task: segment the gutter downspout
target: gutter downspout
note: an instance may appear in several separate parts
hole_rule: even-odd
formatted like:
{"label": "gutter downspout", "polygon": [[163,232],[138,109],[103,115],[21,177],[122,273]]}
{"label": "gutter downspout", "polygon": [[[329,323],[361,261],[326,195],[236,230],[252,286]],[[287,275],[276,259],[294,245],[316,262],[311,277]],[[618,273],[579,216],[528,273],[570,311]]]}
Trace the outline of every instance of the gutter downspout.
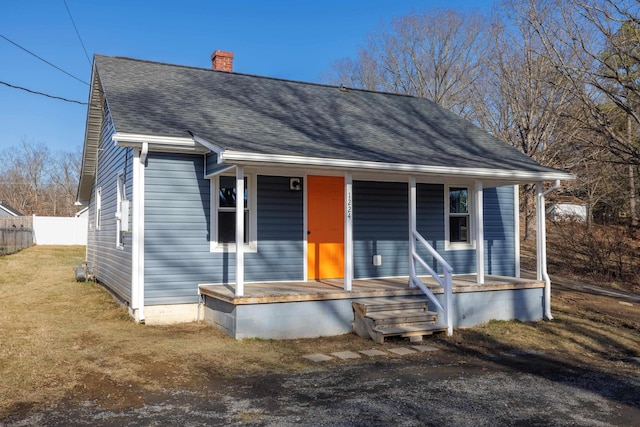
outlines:
{"label": "gutter downspout", "polygon": [[544,280],[545,284],[544,291],[544,318],[548,320],[554,320],[551,311],[551,282],[547,271],[546,232],[546,224],[545,197],[550,193],[556,190],[560,187],[560,180],[556,180],[553,186],[547,190],[543,191],[542,183],[536,183],[536,212],[537,230],[536,234],[537,240],[537,280]]}
{"label": "gutter downspout", "polygon": [[148,156],[149,145],[146,141],[142,144],[142,148],[140,154],[140,160],[139,158],[140,164],[144,166],[146,164],[147,154]]}
{"label": "gutter downspout", "polygon": [[144,279],[144,202],[145,168],[146,161],[149,149],[147,142],[144,142],[140,150],[134,148],[134,158],[132,163],[133,175],[132,245],[132,307],[135,312],[136,320],[141,324],[145,324],[144,301],[145,290]]}

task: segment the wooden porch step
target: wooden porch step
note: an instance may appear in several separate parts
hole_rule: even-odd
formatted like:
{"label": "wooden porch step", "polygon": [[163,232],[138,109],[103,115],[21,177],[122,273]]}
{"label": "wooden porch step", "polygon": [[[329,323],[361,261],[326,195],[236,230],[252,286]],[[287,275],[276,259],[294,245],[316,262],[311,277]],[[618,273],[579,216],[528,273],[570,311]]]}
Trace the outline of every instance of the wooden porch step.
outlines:
{"label": "wooden porch step", "polygon": [[428,308],[428,300],[422,299],[398,298],[394,299],[372,300],[373,301],[353,302],[354,307],[358,306],[364,313],[377,312],[375,311],[420,310],[426,311]]}
{"label": "wooden porch step", "polygon": [[428,311],[413,311],[409,310],[405,311],[380,311],[371,313],[367,313],[367,317],[373,320],[375,325],[383,324],[406,323],[429,322],[434,323],[437,318],[437,313]]}
{"label": "wooden porch step", "polygon": [[436,332],[446,331],[448,327],[441,325],[434,324],[429,327],[426,325],[415,326],[411,326],[379,327],[375,327],[374,331],[384,335],[385,336],[400,336],[407,337],[419,335],[430,335]]}
{"label": "wooden porch step", "polygon": [[409,337],[413,341],[421,340],[423,335],[430,335],[436,332],[447,330],[446,326],[437,324],[437,313],[428,311],[428,301],[421,298],[405,298],[401,299],[390,299],[353,302],[354,316],[354,332],[363,337],[369,337],[379,343],[383,343],[386,337],[393,336]]}

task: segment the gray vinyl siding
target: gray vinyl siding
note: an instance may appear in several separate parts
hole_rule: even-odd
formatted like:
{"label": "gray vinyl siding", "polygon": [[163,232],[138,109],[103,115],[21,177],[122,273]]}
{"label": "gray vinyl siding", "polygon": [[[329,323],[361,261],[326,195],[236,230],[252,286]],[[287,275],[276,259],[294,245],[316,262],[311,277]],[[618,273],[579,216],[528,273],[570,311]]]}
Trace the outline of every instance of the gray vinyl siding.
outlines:
{"label": "gray vinyl siding", "polygon": [[[514,275],[515,263],[515,252],[513,206],[513,187],[485,188],[483,194],[483,215],[485,254],[484,258],[485,268],[485,274],[504,275]],[[452,267],[455,274],[472,274],[477,272],[476,263],[476,249],[468,249],[445,250],[445,198],[443,185],[423,184],[418,184],[417,191],[418,196],[417,207],[417,228],[420,233],[443,257]],[[424,260],[441,274],[442,270],[429,255],[427,251],[418,247],[418,252],[422,255]],[[425,270],[419,267],[418,274],[426,274]]]}
{"label": "gray vinyl siding", "polygon": [[[406,183],[353,181],[353,227],[354,249],[354,278],[365,278],[399,276],[408,275],[408,191]],[[378,267],[373,267],[372,258],[377,254],[382,256],[382,265]]]}
{"label": "gray vinyl siding", "polygon": [[251,261],[245,264],[245,276],[247,281],[281,281],[304,280],[304,265],[306,261],[303,256],[304,250],[304,203],[302,191],[293,191],[289,189],[289,177],[267,176],[258,176],[258,191],[257,195],[258,213],[258,253],[245,255],[251,257]]}
{"label": "gray vinyl siding", "polygon": [[205,154],[205,175],[213,174],[219,165],[218,162],[218,156],[214,153],[209,153]]}
{"label": "gray vinyl siding", "polygon": [[[145,172],[145,305],[188,303],[197,301],[197,286],[201,283],[233,283],[235,279],[235,253],[210,251],[210,179],[203,179],[205,163],[202,156],[174,154],[150,153]],[[303,199],[301,191],[290,191],[288,177],[257,176],[258,252],[245,252],[245,281],[272,281],[303,280]]]}
{"label": "gray vinyl siding", "polygon": [[[468,274],[476,272],[476,252],[472,249],[445,250],[445,186],[440,184],[417,184],[417,230],[429,243],[451,266],[455,274]],[[441,265],[437,264],[424,247],[417,243],[417,251],[427,263],[439,273],[443,273]],[[418,275],[427,274],[426,269],[418,265]]]}
{"label": "gray vinyl siding", "polygon": [[[132,172],[133,152],[131,148],[118,147],[114,145],[111,137],[115,131],[108,112],[105,112],[105,119],[102,124],[99,150],[98,155],[98,169],[97,178],[92,191],[89,207],[89,224],[87,248],[87,260],[97,280],[109,289],[124,301],[130,303],[131,297],[132,258],[131,253],[131,233],[124,233],[123,248],[116,248],[116,231],[117,181],[119,172],[125,172],[125,191],[128,200],[132,201]],[[96,188],[101,188],[102,194],[100,230],[96,229]],[[129,225],[132,220],[130,207],[129,214]]]}
{"label": "gray vinyl siding", "polygon": [[[373,182],[355,181],[353,190],[354,206],[354,278],[367,278],[397,276],[405,276],[409,274],[408,257],[408,185],[404,183]],[[514,275],[514,246],[513,187],[487,188],[484,192],[485,274]],[[476,273],[476,251],[472,249],[464,250],[445,250],[444,184],[417,184],[417,230],[444,258],[453,268],[455,274]],[[417,245],[418,252],[428,264],[435,268],[439,274],[442,270],[425,249]],[[382,265],[378,267],[373,266],[372,259],[374,254],[382,255]],[[426,270],[419,265],[417,274],[426,274]]]}
{"label": "gray vinyl siding", "polygon": [[484,229],[485,251],[485,274],[515,276],[515,239],[520,237],[515,235],[514,200],[514,193],[513,186],[505,186],[484,190]]}
{"label": "gray vinyl siding", "polygon": [[[197,301],[197,285],[203,283],[235,283],[235,253],[210,251],[211,220],[210,203],[210,180],[203,177],[206,163],[200,155],[152,153],[148,157],[145,172],[145,305],[192,303]],[[406,183],[355,181],[353,190],[354,210],[354,278],[408,276],[408,189]],[[257,192],[257,252],[245,252],[245,282],[296,281],[304,279],[304,192],[289,190],[289,177],[257,175]],[[513,187],[485,190],[485,237],[487,241],[487,274],[513,274]],[[452,265],[456,274],[475,272],[475,250],[444,251],[444,186],[440,184],[418,184],[418,230]],[[372,261],[373,254],[382,254],[382,265],[374,268]],[[427,262],[433,261],[425,254]]]}
{"label": "gray vinyl siding", "polygon": [[210,201],[209,188],[209,181],[204,179],[204,162],[202,156],[158,153],[153,152],[148,155],[145,171],[145,215],[144,222],[145,230],[144,249],[145,305],[170,304],[197,302],[197,283],[205,281],[208,276],[216,268],[209,253],[209,226],[208,217]]}

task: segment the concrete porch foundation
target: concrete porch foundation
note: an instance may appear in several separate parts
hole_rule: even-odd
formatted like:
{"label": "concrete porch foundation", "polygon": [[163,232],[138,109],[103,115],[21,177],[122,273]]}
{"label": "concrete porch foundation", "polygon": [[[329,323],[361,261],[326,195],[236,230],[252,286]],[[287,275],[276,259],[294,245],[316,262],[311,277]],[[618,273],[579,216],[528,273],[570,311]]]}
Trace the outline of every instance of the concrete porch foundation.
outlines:
{"label": "concrete porch foundation", "polygon": [[[328,280],[308,282],[245,284],[245,296],[235,297],[233,285],[200,285],[199,289],[203,300],[203,318],[233,338],[290,339],[340,335],[352,332],[354,316],[351,302],[366,299],[375,299],[413,296],[417,298],[428,299],[420,290],[407,288],[408,278],[390,278],[384,279],[354,280],[352,292],[344,292],[341,280]],[[529,279],[494,276],[486,276],[484,285],[475,284],[475,276],[455,276],[453,287],[453,327],[470,327],[493,320],[508,320],[533,321],[541,319],[543,314],[543,293],[544,283]],[[438,298],[442,298],[443,290],[428,278],[422,278]],[[436,310],[430,303],[430,310]]]}

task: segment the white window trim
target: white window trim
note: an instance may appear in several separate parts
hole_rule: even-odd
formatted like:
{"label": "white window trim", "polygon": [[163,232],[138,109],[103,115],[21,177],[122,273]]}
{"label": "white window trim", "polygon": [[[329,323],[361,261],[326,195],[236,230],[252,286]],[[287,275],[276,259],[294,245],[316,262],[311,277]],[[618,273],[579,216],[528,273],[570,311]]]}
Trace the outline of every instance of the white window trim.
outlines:
{"label": "white window trim", "polygon": [[116,219],[116,247],[119,249],[124,249],[122,227],[123,201],[126,200],[126,184],[124,176],[124,171],[118,172],[116,183],[116,214],[115,212]]}
{"label": "white window trim", "polygon": [[[449,185],[445,185],[444,197],[445,203],[444,209],[445,217],[445,250],[465,250],[476,249],[476,245],[475,208],[476,210],[475,201],[476,192],[474,185],[464,184],[453,184]],[[450,242],[450,217],[452,216],[450,213],[450,188],[466,188],[468,192],[468,214],[467,212],[468,218],[469,231],[468,229],[469,242]]]}
{"label": "white window trim", "polygon": [[96,188],[95,213],[95,229],[100,231],[101,227],[102,204],[102,187]]}
{"label": "white window trim", "polygon": [[[219,192],[219,176],[236,176],[224,173],[210,178],[210,252],[235,252],[236,248],[236,243],[218,243],[218,226],[217,222],[218,214]],[[246,174],[244,178],[247,184],[248,198],[248,206],[245,211],[246,215],[248,209],[249,221],[249,228],[247,236],[248,243],[244,243],[244,252],[257,252],[257,188],[255,174]]]}

